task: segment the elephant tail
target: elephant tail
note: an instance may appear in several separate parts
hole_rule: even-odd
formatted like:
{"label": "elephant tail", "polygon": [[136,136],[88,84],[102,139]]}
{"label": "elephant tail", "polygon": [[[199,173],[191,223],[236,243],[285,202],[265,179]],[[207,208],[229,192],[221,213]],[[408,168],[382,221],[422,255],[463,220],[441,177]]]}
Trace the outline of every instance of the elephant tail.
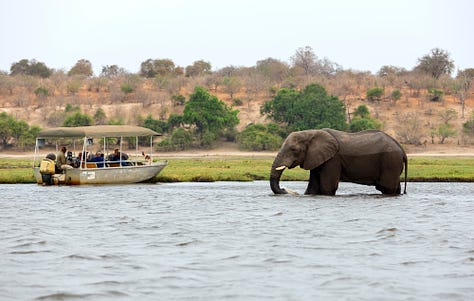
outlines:
{"label": "elephant tail", "polygon": [[403,159],[405,166],[404,168],[405,172],[405,181],[404,190],[404,194],[407,194],[407,190],[406,192],[407,186],[407,181],[408,165],[408,161],[407,156],[408,155],[404,154],[404,158]]}

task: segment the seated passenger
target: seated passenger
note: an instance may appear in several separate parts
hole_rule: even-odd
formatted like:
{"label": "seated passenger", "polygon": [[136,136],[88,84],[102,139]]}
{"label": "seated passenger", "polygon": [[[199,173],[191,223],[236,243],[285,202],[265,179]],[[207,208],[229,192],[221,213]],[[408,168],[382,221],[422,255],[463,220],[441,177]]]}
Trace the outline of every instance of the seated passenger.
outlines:
{"label": "seated passenger", "polygon": [[[102,152],[98,151],[92,158],[87,161],[90,162],[97,162],[96,165],[99,169],[100,168],[104,167],[104,160],[105,162],[104,154]],[[101,163],[98,163],[99,162]]]}
{"label": "seated passenger", "polygon": [[[115,149],[113,154],[109,155],[109,160],[112,161],[120,161],[120,160],[124,161],[128,160],[129,156],[125,153],[123,153],[119,152],[119,149]],[[127,162],[122,162],[122,166],[126,166],[127,164]]]}

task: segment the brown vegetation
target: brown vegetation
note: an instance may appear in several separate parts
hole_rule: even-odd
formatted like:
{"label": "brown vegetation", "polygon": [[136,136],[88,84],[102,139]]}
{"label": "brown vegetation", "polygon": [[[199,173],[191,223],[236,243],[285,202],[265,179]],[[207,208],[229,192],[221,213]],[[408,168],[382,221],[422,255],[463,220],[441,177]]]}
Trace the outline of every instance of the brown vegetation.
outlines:
{"label": "brown vegetation", "polygon": [[[445,75],[437,79],[419,72],[405,72],[386,73],[381,71],[377,76],[367,72],[357,72],[349,70],[341,70],[319,71],[316,75],[296,66],[290,69],[286,64],[272,59],[258,62],[257,67],[228,67],[213,73],[208,72],[191,77],[177,74],[148,78],[133,74],[120,74],[116,76],[103,76],[95,77],[76,75],[67,75],[63,72],[54,72],[49,78],[43,78],[21,75],[0,75],[0,112],[5,112],[34,125],[45,127],[60,126],[61,121],[54,118],[54,113],[63,113],[67,105],[80,106],[81,112],[93,116],[99,108],[104,111],[108,120],[121,120],[126,124],[136,124],[150,113],[153,118],[165,120],[173,113],[181,114],[184,108],[182,98],[188,99],[195,86],[203,86],[223,101],[239,110],[239,131],[251,123],[264,123],[268,121],[260,113],[260,108],[264,102],[272,99],[278,89],[285,88],[301,89],[310,83],[319,83],[327,89],[328,93],[339,97],[346,105],[348,122],[358,105],[363,104],[368,107],[372,116],[382,121],[384,130],[404,143],[426,146],[442,143],[452,145],[468,145],[474,142],[471,137],[463,134],[462,124],[471,118],[474,101],[472,88],[464,89],[458,80]],[[457,133],[444,138],[434,130],[444,124],[449,124]],[[375,100],[369,100],[366,95],[367,91],[375,87],[383,88],[383,95]],[[396,97],[394,91],[400,91]],[[262,69],[262,65],[268,69]]]}

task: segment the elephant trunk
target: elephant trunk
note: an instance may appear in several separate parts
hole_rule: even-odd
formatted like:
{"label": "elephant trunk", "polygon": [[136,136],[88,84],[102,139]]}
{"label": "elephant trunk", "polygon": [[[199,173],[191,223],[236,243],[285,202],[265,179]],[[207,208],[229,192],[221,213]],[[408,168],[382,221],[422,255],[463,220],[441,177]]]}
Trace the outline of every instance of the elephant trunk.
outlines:
{"label": "elephant trunk", "polygon": [[281,175],[286,167],[287,166],[277,164],[278,160],[275,160],[272,166],[270,177],[270,186],[272,191],[276,194],[287,194],[288,192],[284,189],[280,188],[280,184],[279,184],[281,176]]}

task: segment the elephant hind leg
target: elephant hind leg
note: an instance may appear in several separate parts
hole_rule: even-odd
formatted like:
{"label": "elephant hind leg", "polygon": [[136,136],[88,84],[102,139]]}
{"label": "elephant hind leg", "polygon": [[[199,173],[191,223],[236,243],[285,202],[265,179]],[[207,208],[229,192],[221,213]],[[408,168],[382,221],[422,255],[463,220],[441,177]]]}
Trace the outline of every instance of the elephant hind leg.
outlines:
{"label": "elephant hind leg", "polygon": [[377,184],[376,187],[376,189],[386,195],[399,195],[401,192],[401,187],[399,182],[395,185],[390,186],[392,187],[382,186],[381,184]]}

